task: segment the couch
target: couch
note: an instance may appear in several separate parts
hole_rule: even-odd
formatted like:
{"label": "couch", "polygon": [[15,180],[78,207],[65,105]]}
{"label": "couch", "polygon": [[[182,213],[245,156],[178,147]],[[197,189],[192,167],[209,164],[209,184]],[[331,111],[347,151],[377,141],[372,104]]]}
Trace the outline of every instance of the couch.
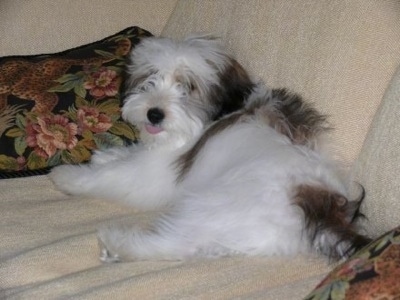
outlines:
{"label": "couch", "polygon": [[[0,56],[52,53],[96,41],[130,26],[139,26],[155,35],[179,38],[194,32],[205,32],[220,36],[231,52],[253,76],[261,78],[271,87],[286,87],[300,94],[329,117],[329,121],[335,129],[329,137],[334,145],[334,155],[344,162],[351,175],[349,182],[356,181],[365,186],[366,196],[362,209],[367,218],[362,225],[368,235],[375,237],[400,224],[400,187],[398,166],[400,161],[400,2],[395,0],[302,0],[162,0],[120,0],[108,1],[50,0],[20,1],[2,0],[0,4]],[[98,258],[96,231],[100,225],[110,221],[134,218],[145,221],[151,218],[151,214],[99,200],[68,196],[58,191],[46,175],[0,180],[0,299],[302,299],[332,270],[334,264],[315,254],[292,257],[233,257],[185,262],[177,261],[146,261],[103,265]]]}

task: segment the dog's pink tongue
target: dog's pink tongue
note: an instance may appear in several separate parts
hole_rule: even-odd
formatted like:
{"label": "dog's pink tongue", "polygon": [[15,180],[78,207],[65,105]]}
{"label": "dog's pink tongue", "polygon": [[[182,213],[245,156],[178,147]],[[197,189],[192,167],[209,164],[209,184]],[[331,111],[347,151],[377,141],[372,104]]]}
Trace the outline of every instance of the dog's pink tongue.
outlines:
{"label": "dog's pink tongue", "polygon": [[155,126],[150,124],[146,124],[145,127],[147,131],[151,134],[157,134],[162,131],[164,130],[159,126]]}

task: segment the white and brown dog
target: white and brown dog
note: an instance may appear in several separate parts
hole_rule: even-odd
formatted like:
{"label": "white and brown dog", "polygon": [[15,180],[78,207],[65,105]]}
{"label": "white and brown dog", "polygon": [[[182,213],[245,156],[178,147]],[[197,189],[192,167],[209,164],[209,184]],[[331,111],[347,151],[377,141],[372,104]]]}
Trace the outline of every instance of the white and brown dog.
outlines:
{"label": "white and brown dog", "polygon": [[299,97],[282,90],[269,90],[262,84],[255,84],[238,62],[228,55],[217,40],[207,37],[190,37],[180,42],[165,38],[151,38],[143,40],[132,52],[126,97],[122,111],[123,117],[141,131],[141,143],[127,148],[117,148],[96,152],[89,165],[59,166],[52,171],[51,178],[62,191],[75,195],[90,196],[119,201],[143,210],[165,209],[150,227],[108,227],[100,230],[101,260],[108,262],[131,260],[158,259],[178,260],[196,257],[214,257],[234,254],[257,255],[289,255],[314,249],[332,257],[344,257],[370,240],[357,233],[354,221],[358,217],[363,194],[355,201],[350,201],[347,186],[336,165],[319,147],[319,139],[328,128],[325,118]]}

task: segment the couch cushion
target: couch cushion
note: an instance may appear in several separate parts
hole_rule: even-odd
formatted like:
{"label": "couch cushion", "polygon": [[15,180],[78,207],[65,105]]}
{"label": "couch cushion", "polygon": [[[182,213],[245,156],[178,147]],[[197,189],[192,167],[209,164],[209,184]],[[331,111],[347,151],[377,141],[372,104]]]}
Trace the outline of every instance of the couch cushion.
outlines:
{"label": "couch cushion", "polygon": [[120,110],[121,102],[120,89],[123,79],[124,68],[128,54],[141,39],[150,36],[150,33],[138,27],[131,27],[101,41],[55,54],[31,56],[12,56],[0,58],[0,171],[21,171],[20,174],[8,173],[4,176],[27,174],[22,172],[43,169],[63,163],[79,163],[88,160],[93,150],[129,144],[136,140],[136,133],[133,126],[121,120]]}
{"label": "couch cushion", "polygon": [[400,20],[399,16],[400,2],[396,0],[382,1],[369,0],[337,1],[324,0],[280,1],[249,0],[244,4],[242,0],[220,1],[179,0],[177,6],[162,34],[168,36],[181,37],[191,32],[210,32],[222,37],[233,53],[255,76],[260,76],[272,87],[286,87],[300,93],[308,100],[316,103],[317,107],[330,116],[330,120],[336,129],[332,135],[339,155],[347,162],[352,162],[358,155],[370,123],[387,85],[400,61]]}
{"label": "couch cushion", "polygon": [[332,269],[325,259],[311,255],[294,257],[234,257],[183,262],[177,261],[146,261],[110,264],[102,264],[98,258],[99,252],[96,236],[96,229],[110,223],[121,222],[149,222],[155,216],[151,213],[142,213],[126,207],[93,199],[67,196],[57,191],[49,179],[44,176],[0,180],[0,237],[0,299],[109,299],[299,299],[304,296]]}

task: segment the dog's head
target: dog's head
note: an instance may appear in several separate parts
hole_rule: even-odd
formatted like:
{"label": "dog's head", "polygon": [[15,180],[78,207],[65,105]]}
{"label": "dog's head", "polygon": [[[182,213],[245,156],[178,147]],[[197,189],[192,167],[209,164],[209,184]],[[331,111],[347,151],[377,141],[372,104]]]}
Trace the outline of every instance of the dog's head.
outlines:
{"label": "dog's head", "polygon": [[128,66],[127,71],[128,75],[126,91],[126,97],[122,112],[124,119],[137,126],[141,133],[141,141],[148,146],[168,145],[174,148],[180,147],[199,135],[203,130],[204,126],[220,117],[243,107],[244,102],[251,90],[253,85],[248,75],[238,62],[228,55],[217,40],[208,36],[189,37],[182,41],[176,41],[165,38],[149,38],[142,41],[133,51],[131,55],[131,62]]}

